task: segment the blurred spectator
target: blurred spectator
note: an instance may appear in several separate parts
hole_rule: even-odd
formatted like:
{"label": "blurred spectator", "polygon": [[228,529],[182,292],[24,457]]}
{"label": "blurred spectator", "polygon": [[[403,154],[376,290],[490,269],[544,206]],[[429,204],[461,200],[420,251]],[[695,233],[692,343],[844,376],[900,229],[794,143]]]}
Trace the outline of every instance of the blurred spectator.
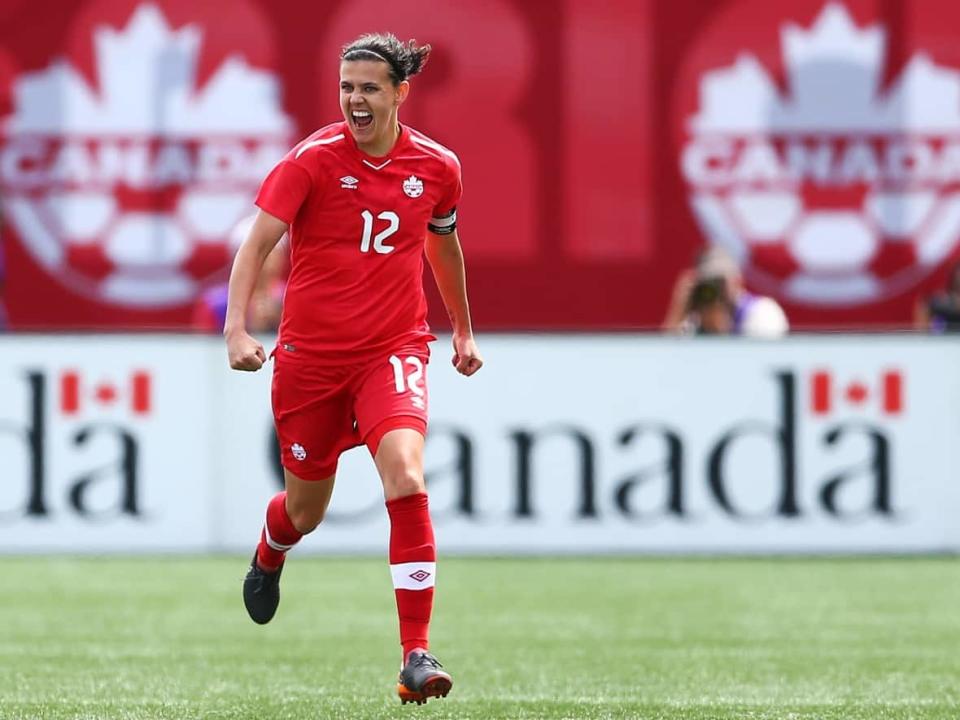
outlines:
{"label": "blurred spectator", "polygon": [[[280,322],[283,298],[288,270],[287,264],[288,246],[285,236],[265,260],[262,271],[252,295],[249,305],[247,326],[250,332],[268,332],[277,330]],[[206,332],[222,332],[225,320],[228,294],[228,283],[224,281],[205,290],[199,298],[194,308],[192,323],[194,329]],[[251,216],[238,224],[230,235],[230,245],[235,253],[247,236],[255,216]]]}
{"label": "blurred spectator", "polygon": [[772,338],[781,337],[788,332],[789,326],[785,313],[776,301],[768,297],[755,295],[746,291],[738,265],[725,251],[718,247],[706,249],[699,258],[695,267],[682,272],[675,284],[671,303],[663,325],[665,330],[682,333],[709,334],[729,334],[753,337]]}
{"label": "blurred spectator", "polygon": [[934,332],[960,332],[960,261],[952,267],[948,276],[946,288],[943,292],[918,301],[915,308],[915,325],[917,329]]}

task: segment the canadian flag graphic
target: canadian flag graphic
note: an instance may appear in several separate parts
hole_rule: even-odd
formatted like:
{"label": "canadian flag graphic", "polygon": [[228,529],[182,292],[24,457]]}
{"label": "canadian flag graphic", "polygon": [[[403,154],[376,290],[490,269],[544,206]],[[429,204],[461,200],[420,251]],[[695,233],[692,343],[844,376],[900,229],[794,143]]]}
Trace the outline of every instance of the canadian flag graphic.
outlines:
{"label": "canadian flag graphic", "polygon": [[878,408],[883,414],[895,416],[900,415],[904,409],[904,379],[901,370],[884,370],[875,382],[871,383],[859,378],[838,379],[833,372],[826,370],[817,370],[812,373],[810,381],[810,407],[813,415],[827,415],[843,407],[859,409]]}
{"label": "canadian flag graphic", "polygon": [[151,377],[148,372],[141,370],[133,371],[124,383],[116,383],[109,380],[100,379],[96,382],[92,383],[84,379],[80,372],[72,369],[62,372],[60,379],[60,409],[64,415],[77,415],[84,411],[91,405],[102,408],[111,408],[125,406],[135,415],[148,415],[151,410]]}

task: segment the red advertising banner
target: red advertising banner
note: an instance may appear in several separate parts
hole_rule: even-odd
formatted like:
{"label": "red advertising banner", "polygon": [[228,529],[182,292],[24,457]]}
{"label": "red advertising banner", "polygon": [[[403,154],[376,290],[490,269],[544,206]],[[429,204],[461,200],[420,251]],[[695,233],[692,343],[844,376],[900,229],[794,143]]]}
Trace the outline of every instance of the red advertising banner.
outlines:
{"label": "red advertising banner", "polygon": [[[189,327],[198,295],[225,278],[231,255],[230,232],[253,211],[252,200],[262,178],[287,148],[316,128],[338,119],[338,48],[362,32],[386,30],[434,45],[428,68],[416,79],[400,119],[454,149],[463,162],[465,192],[459,215],[476,326],[480,330],[654,328],[660,325],[678,275],[705,246],[721,245],[739,262],[749,289],[778,298],[795,328],[908,325],[916,298],[942,285],[960,244],[960,51],[953,32],[960,10],[946,0],[917,3],[874,0],[765,2],[761,0],[612,0],[598,4],[582,0],[367,3],[245,0],[94,0],[43,4],[8,0],[0,8],[0,199],[7,315],[14,329]],[[431,289],[433,324],[446,326],[439,300]]]}

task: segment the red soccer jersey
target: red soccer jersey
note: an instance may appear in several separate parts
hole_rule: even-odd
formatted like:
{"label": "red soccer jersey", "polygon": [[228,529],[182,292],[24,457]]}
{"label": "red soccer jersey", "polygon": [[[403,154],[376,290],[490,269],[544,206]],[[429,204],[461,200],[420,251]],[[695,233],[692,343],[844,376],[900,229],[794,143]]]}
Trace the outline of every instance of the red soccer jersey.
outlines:
{"label": "red soccer jersey", "polygon": [[426,320],[426,303],[422,285],[424,244],[428,222],[447,223],[461,196],[460,162],[454,153],[416,131],[402,125],[400,135],[389,155],[379,158],[366,155],[358,147],[344,121],[320,129],[292,149],[263,182],[256,203],[262,210],[290,224],[291,266],[278,342],[295,347],[295,351],[346,361],[413,342],[432,339]]}

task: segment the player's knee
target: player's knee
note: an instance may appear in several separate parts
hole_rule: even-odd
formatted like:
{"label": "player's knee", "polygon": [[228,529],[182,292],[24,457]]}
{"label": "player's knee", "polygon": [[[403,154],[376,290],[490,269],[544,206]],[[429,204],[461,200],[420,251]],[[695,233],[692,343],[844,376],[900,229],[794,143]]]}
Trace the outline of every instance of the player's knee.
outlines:
{"label": "player's knee", "polygon": [[418,466],[411,464],[398,466],[384,478],[385,492],[388,500],[425,492],[425,485],[423,475]]}
{"label": "player's knee", "polygon": [[298,532],[305,534],[312,532],[324,519],[326,508],[318,508],[306,506],[296,507],[288,507],[287,511],[291,522]]}
{"label": "player's knee", "polygon": [[388,500],[424,492],[425,488],[423,474],[422,449],[422,438],[415,436],[420,442],[413,441],[413,431],[401,430],[386,434],[381,442],[375,459],[384,487],[385,495]]}

